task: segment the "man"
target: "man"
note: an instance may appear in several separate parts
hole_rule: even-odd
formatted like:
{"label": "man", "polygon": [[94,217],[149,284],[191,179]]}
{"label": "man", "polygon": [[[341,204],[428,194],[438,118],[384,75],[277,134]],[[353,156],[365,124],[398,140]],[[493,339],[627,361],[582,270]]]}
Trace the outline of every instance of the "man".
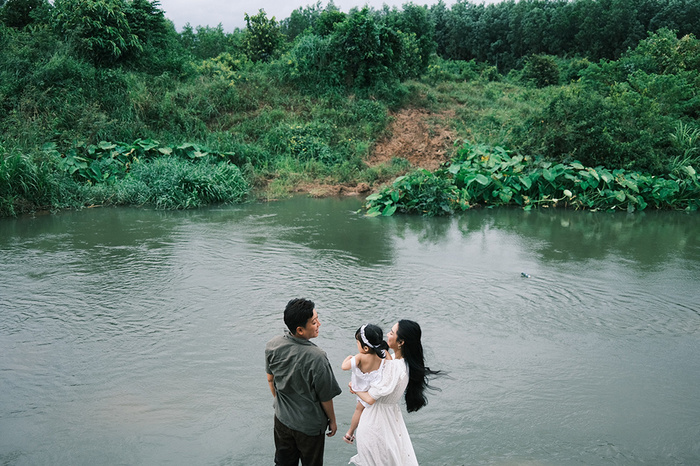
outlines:
{"label": "man", "polygon": [[323,464],[323,459],[326,428],[328,438],[336,434],[337,426],[332,399],[342,393],[325,352],[309,340],[319,335],[320,322],[313,302],[305,299],[291,299],[284,310],[284,321],[290,332],[271,339],[266,346],[265,352],[267,379],[274,399],[275,417],[274,422],[275,466],[297,466],[300,459],[303,466],[319,466]]}

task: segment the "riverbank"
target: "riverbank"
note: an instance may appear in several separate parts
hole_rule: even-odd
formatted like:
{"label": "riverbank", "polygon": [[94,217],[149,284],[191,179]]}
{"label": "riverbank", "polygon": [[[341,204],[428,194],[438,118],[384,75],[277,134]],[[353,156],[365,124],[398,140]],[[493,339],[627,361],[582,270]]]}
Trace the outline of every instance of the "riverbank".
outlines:
{"label": "riverbank", "polygon": [[[698,41],[690,35],[679,39],[667,29],[649,37],[616,61],[589,62],[583,59],[532,58],[558,80],[545,83],[532,80],[533,69],[512,70],[505,75],[486,63],[448,61],[434,55],[422,76],[361,88],[339,86],[311,90],[285,73],[298,56],[267,63],[248,63],[231,75],[193,69],[178,77],[165,73],[158,78],[125,68],[100,69],[84,61],[70,61],[72,73],[85,73],[71,83],[95,90],[74,108],[59,105],[68,92],[52,96],[53,102],[34,101],[0,118],[4,140],[0,142],[0,217],[46,208],[52,210],[100,205],[150,205],[160,209],[188,209],[210,204],[241,202],[248,199],[272,200],[303,192],[312,196],[380,194],[381,213],[408,212],[436,215],[481,206],[506,205],[639,210],[647,207],[695,210],[700,190],[696,170],[700,163],[700,130],[694,117],[700,109],[694,91],[700,68],[685,65],[700,60]],[[517,171],[495,169],[492,154],[505,154],[519,170],[535,160],[541,172],[525,179]],[[486,164],[473,170],[454,156],[470,147],[479,147]],[[109,83],[116,86],[115,93],[96,91]],[[21,108],[46,108],[43,112],[23,114]],[[605,186],[605,192],[597,192],[599,182],[623,184]],[[25,99],[45,99],[45,94],[30,94]]]}

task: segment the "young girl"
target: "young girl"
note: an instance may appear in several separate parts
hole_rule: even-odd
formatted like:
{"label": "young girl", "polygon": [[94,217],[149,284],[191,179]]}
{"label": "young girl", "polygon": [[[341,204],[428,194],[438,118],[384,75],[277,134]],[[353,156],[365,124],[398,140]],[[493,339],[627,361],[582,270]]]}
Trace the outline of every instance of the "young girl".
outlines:
{"label": "young girl", "polygon": [[[345,370],[351,370],[351,385],[353,391],[359,392],[368,390],[371,383],[381,379],[381,369],[385,358],[392,359],[388,352],[389,346],[383,339],[383,333],[380,327],[372,324],[366,324],[359,328],[355,334],[359,353],[354,356],[350,355],[343,362],[341,368]],[[361,414],[367,404],[358,397],[358,402],[352,418],[350,427],[343,439],[351,445],[354,441],[354,433],[358,425]]]}

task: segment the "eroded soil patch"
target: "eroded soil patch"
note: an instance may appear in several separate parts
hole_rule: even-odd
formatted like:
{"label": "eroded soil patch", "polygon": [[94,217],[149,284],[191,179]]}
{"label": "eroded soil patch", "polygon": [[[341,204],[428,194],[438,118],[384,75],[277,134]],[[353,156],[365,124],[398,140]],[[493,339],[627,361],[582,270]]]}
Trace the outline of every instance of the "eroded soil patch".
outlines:
{"label": "eroded soil patch", "polygon": [[[365,162],[371,167],[390,163],[393,158],[402,158],[408,160],[411,165],[411,169],[422,168],[433,171],[450,158],[449,150],[453,145],[454,137],[447,124],[446,119],[454,116],[453,112],[448,112],[436,114],[423,109],[404,109],[392,115],[393,119],[388,132],[388,136],[378,141],[373,148],[371,154]],[[315,197],[321,197],[337,195],[362,195],[369,194],[372,188],[366,183],[360,183],[356,185],[346,184],[327,184],[320,183],[306,183],[296,186],[295,192],[308,194]]]}
{"label": "eroded soil patch", "polygon": [[367,163],[372,166],[390,162],[393,157],[403,158],[409,161],[414,168],[424,168],[432,171],[438,168],[444,162],[448,160],[448,150],[453,144],[453,135],[444,121],[450,114],[434,114],[422,109],[405,109],[393,115],[394,120],[390,128],[390,136],[380,141],[375,145],[372,155],[368,158]]}

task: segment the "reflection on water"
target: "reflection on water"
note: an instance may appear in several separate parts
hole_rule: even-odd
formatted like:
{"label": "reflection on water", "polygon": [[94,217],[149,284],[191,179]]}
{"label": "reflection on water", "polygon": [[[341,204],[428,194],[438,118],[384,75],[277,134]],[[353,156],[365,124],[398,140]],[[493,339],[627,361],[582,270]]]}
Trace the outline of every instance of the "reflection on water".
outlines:
{"label": "reflection on water", "polygon": [[[700,316],[697,286],[700,275],[699,216],[673,212],[625,214],[555,211],[482,210],[451,218],[366,218],[358,214],[358,199],[303,199],[174,213],[135,209],[102,209],[0,221],[0,463],[5,464],[270,464],[272,456],[271,401],[265,380],[262,357],[265,341],[283,330],[281,311],[290,297],[305,296],[315,299],[323,327],[316,343],[326,350],[343,387],[350,378],[338,368],[344,357],[355,351],[353,332],[363,323],[374,322],[388,329],[397,318],[412,318],[422,323],[429,365],[449,372],[425,410],[405,416],[421,464],[697,464],[700,460],[700,398]],[[326,464],[346,464],[354,449],[337,437],[327,441]],[[350,421],[355,399],[346,392],[335,400],[341,432]]]}

